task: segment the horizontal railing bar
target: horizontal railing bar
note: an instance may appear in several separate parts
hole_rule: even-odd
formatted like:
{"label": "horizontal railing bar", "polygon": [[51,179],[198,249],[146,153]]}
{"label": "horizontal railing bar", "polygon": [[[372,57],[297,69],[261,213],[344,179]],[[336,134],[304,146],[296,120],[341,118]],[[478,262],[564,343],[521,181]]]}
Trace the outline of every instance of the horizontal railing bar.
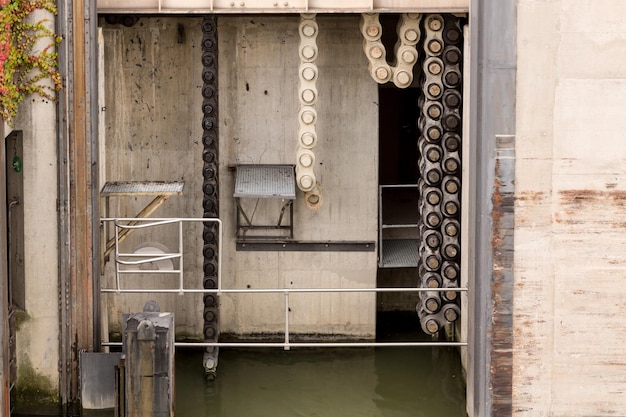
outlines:
{"label": "horizontal railing bar", "polygon": [[[139,229],[166,225],[179,223],[181,220],[176,219],[172,220],[167,220],[155,221],[152,218],[153,221],[149,223],[131,225],[129,224],[121,224],[124,220],[119,219],[114,222],[115,226],[123,229]],[[138,220],[133,220],[134,223]]]}
{"label": "horizontal railing bar", "polygon": [[123,269],[125,270],[120,270],[116,273],[124,275],[138,274],[136,275],[145,274],[180,274],[181,270],[180,269],[166,270],[151,270],[131,269]]}
{"label": "horizontal railing bar", "polygon": [[122,289],[118,290],[114,288],[103,288],[100,292],[109,293],[202,293],[222,293],[227,294],[231,293],[235,294],[240,293],[310,293],[335,292],[355,293],[362,292],[441,292],[445,291],[460,292],[467,292],[468,288],[464,287],[448,288],[443,288],[439,287],[435,288],[395,288],[311,288],[271,289]]}
{"label": "horizontal railing bar", "polygon": [[418,186],[418,184],[397,184],[393,185],[390,184],[386,185],[379,185],[379,188],[417,188]]}
{"label": "horizontal railing bar", "polygon": [[405,228],[415,228],[419,227],[419,224],[410,223],[408,224],[383,224],[382,227],[384,229]]}
{"label": "horizontal railing bar", "polygon": [[128,221],[149,222],[149,221],[156,222],[166,222],[162,224],[176,223],[180,221],[189,222],[211,222],[222,223],[220,218],[187,218],[183,217],[179,218],[157,218],[153,217],[147,218],[116,218],[100,218],[100,221],[107,222],[113,222],[117,221],[124,222]]}
{"label": "horizontal railing bar", "polygon": [[180,257],[184,254],[177,252],[170,252],[168,253],[118,253],[118,256],[122,257],[146,257],[151,259],[155,257],[167,256],[171,258]]}
{"label": "horizontal railing bar", "polygon": [[122,265],[138,265],[150,263],[165,260],[181,258],[182,256],[181,254],[177,254],[171,253],[173,254],[165,254],[162,256],[148,257],[147,259],[143,259],[134,261],[128,260],[123,260],[119,259],[120,256],[125,256],[127,255],[118,254],[118,258],[117,257],[116,262]]}
{"label": "horizontal railing bar", "polygon": [[[438,347],[442,346],[457,347],[467,346],[467,342],[439,342],[418,341],[414,342],[318,342],[296,342],[292,343],[276,342],[175,342],[175,347],[260,347],[293,348],[328,347]],[[122,342],[103,342],[101,346],[122,346]]]}

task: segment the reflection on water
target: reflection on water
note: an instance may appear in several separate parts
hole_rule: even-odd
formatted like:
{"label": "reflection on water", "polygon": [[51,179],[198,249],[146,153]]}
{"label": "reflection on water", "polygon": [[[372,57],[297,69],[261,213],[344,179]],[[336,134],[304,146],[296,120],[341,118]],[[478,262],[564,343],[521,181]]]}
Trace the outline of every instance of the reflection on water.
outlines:
{"label": "reflection on water", "polygon": [[221,350],[218,378],[212,382],[204,381],[200,351],[176,352],[176,417],[279,417],[314,416],[333,417],[404,417],[460,417],[465,416],[465,387],[462,379],[459,357],[453,348],[420,348],[389,347],[384,348],[318,349],[299,349],[288,351],[276,349]]}

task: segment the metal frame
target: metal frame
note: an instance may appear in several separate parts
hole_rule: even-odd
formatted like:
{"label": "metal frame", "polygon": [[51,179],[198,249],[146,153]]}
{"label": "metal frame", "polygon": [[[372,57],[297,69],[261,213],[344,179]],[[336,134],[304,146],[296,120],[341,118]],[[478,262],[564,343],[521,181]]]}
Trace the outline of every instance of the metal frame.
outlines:
{"label": "metal frame", "polygon": [[[296,197],[295,188],[294,166],[285,164],[275,165],[266,164],[260,165],[244,164],[236,166],[236,176],[234,197],[236,204],[236,224],[237,238],[242,240],[253,239],[293,239],[294,235],[294,213],[293,203]],[[283,203],[279,214],[277,223],[273,225],[257,225],[252,223],[252,219],[248,216],[241,204],[241,198],[272,199],[281,199]],[[288,230],[288,236],[278,235],[249,235],[245,233],[256,229],[281,231]],[[289,225],[282,225],[285,212],[289,207]],[[244,223],[240,222],[243,217]]]}

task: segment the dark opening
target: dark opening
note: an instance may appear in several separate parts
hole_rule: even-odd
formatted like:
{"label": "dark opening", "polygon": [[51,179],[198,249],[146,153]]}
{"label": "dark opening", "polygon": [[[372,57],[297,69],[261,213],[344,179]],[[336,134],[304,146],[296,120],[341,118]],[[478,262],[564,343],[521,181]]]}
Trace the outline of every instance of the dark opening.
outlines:
{"label": "dark opening", "polygon": [[[400,89],[392,86],[379,86],[379,185],[402,185],[417,184],[418,176],[418,167],[417,142],[418,136],[417,125],[419,114],[418,101],[419,89],[415,88]],[[377,294],[377,340],[386,340],[408,336],[418,336],[421,331],[415,308],[417,301],[417,293],[400,293],[390,292]],[[408,188],[381,188],[381,217],[380,228],[384,225],[418,224],[418,202],[417,187]],[[377,287],[414,287],[418,285],[417,267],[390,267],[385,266],[378,269],[377,280]],[[417,241],[417,227],[383,229],[383,239],[387,245],[383,247],[383,251],[388,247],[391,241],[395,243]]]}
{"label": "dark opening", "polygon": [[402,89],[380,86],[379,91],[379,183],[387,185],[392,184],[409,184],[417,182],[418,169],[417,160],[417,145],[418,97],[419,90],[415,88]]}

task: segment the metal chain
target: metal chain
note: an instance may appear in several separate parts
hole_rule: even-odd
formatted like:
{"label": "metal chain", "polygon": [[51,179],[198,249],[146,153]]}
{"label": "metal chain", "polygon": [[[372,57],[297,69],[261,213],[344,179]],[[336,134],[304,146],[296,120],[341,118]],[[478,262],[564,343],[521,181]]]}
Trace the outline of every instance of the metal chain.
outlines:
{"label": "metal chain", "polygon": [[[217,36],[217,22],[215,16],[208,16],[203,19],[202,26],[202,61],[203,69],[202,73],[203,85],[202,91],[203,101],[202,106],[203,118],[202,122],[203,132],[202,140],[203,144],[203,218],[217,218],[219,214],[218,183],[218,131]],[[217,289],[218,235],[218,229],[216,223],[205,223],[203,230],[203,253],[204,257],[203,266],[203,289]],[[219,334],[219,295],[211,293],[203,296],[204,309],[203,314],[204,321],[203,330],[205,342],[217,342]],[[210,380],[215,377],[218,360],[218,347],[206,347],[203,359],[203,363],[206,375]]]}
{"label": "metal chain", "polygon": [[[421,221],[419,229],[420,241],[419,247],[420,257],[419,266],[420,288],[456,288],[459,283],[460,244],[461,138],[462,75],[461,70],[462,55],[459,46],[462,36],[459,18],[449,15],[430,14],[425,16],[423,27],[425,34],[422,44],[424,52],[421,81],[423,94],[420,100],[421,115],[419,120],[420,136],[418,140],[420,178],[418,182],[419,194],[419,208]],[[428,334],[435,334],[446,325],[460,318],[459,293],[454,291],[433,291],[420,293],[416,308],[423,330]]]}
{"label": "metal chain", "polygon": [[314,14],[302,14],[299,29],[300,40],[299,51],[300,60],[299,73],[299,97],[300,107],[298,119],[299,128],[298,133],[298,145],[296,155],[296,177],[298,188],[305,192],[305,204],[309,209],[316,210],[320,208],[322,203],[321,190],[314,171],[315,161],[314,149],[317,143],[317,135],[315,127],[317,116],[315,106],[318,96],[316,85],[318,74],[318,69],[315,63],[318,53],[316,41],[319,30]]}
{"label": "metal chain", "polygon": [[365,54],[369,62],[368,68],[373,79],[378,83],[382,84],[392,81],[398,88],[407,88],[413,83],[413,67],[418,63],[418,53],[415,47],[421,36],[420,26],[421,14],[407,13],[401,15],[397,30],[398,41],[394,49],[395,61],[393,65],[388,65],[385,47],[381,41],[382,31],[378,13],[361,14],[361,30],[364,40],[363,46]]}

